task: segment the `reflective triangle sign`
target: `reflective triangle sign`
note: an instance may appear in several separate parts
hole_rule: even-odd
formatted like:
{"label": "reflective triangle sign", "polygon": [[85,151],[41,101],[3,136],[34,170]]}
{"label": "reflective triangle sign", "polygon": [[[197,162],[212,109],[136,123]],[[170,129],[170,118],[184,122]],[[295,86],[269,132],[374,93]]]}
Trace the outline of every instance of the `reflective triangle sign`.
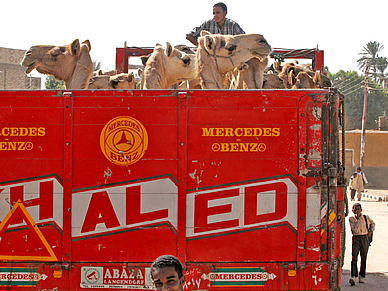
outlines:
{"label": "reflective triangle sign", "polygon": [[[56,255],[39,228],[35,223],[22,202],[19,199],[0,224],[0,260],[27,261],[58,261]],[[9,228],[9,225],[13,223],[14,219],[20,221],[21,218],[26,225],[21,228]]]}

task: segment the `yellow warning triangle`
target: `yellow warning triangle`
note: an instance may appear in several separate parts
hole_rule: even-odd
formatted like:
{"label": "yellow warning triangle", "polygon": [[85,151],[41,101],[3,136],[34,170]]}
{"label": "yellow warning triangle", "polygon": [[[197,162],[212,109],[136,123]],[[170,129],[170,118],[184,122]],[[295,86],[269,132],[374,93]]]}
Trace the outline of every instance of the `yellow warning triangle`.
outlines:
{"label": "yellow warning triangle", "polygon": [[[3,237],[6,230],[10,224],[12,220],[13,215],[21,215],[23,216],[28,228],[33,231],[39,241],[43,244],[49,255],[39,255],[35,256],[27,254],[17,254],[19,255],[11,254],[0,254],[0,260],[28,261],[58,261],[58,260],[53,250],[48,243],[46,239],[28,212],[26,208],[19,199],[14,205],[13,210],[12,208],[4,219],[0,224],[0,241],[3,242]],[[16,240],[14,243],[17,244]]]}

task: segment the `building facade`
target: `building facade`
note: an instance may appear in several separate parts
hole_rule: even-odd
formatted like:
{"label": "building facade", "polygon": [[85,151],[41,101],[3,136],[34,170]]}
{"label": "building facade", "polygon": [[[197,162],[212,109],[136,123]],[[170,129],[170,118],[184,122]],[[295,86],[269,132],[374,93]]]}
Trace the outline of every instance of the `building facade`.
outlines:
{"label": "building facade", "polygon": [[25,68],[20,65],[21,62],[26,51],[24,50],[15,49],[0,47],[0,90],[28,89],[41,89],[41,78],[28,76],[25,72]]}
{"label": "building facade", "polygon": [[[365,134],[365,142],[364,165],[363,171],[364,171],[369,182],[368,188],[381,189],[388,189],[388,152],[387,148],[388,140],[388,131],[367,130]],[[360,165],[361,132],[361,130],[354,130],[345,132],[345,145],[346,153],[345,172],[346,178],[350,178],[351,174],[356,171],[356,167]]]}

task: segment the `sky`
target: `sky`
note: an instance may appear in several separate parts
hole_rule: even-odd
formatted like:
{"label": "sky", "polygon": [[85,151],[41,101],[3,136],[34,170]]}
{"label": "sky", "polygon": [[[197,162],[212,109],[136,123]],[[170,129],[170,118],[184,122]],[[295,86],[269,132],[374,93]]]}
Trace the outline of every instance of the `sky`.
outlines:
{"label": "sky", "polygon": [[[206,20],[212,18],[212,7],[217,1],[199,0],[191,1],[161,0],[135,1],[131,0],[121,1],[108,1],[68,0],[64,1],[30,0],[20,0],[16,1],[1,1],[1,18],[0,47],[28,50],[32,45],[66,45],[78,38],[81,42],[87,39],[91,42],[91,58],[101,63],[101,69],[115,69],[115,47],[123,47],[126,40],[127,46],[154,47],[157,42],[163,45],[169,41],[172,45],[183,44],[192,46],[185,38],[186,34]],[[265,1],[253,0],[225,0],[228,10],[227,17],[237,22],[246,33],[261,33],[273,48],[303,49],[318,48],[324,51],[324,63],[333,74],[340,70],[361,72],[356,64],[364,47],[369,41],[376,41],[387,47],[381,51],[381,56],[388,56],[388,41],[387,24],[388,2],[381,0],[355,1],[345,0],[327,0],[323,1],[309,0],[292,1],[288,0]],[[32,76],[41,76],[34,70]],[[140,64],[138,59],[129,63]]]}

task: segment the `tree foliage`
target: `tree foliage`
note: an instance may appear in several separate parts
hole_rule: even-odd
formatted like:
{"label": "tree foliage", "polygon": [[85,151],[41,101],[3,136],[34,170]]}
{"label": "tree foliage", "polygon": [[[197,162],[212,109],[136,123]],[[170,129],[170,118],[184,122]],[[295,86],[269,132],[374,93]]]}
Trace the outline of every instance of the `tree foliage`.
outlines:
{"label": "tree foliage", "polygon": [[55,77],[50,75],[50,76],[47,77],[45,83],[45,88],[48,89],[54,90],[59,89],[65,89],[64,81],[55,79]]}
{"label": "tree foliage", "polygon": [[96,60],[94,60],[93,63],[93,71],[96,71],[100,69],[101,67],[101,62],[99,62]]}
{"label": "tree foliage", "polygon": [[[383,115],[384,111],[388,113],[388,91],[383,87],[386,80],[386,76],[385,72],[388,67],[388,59],[380,55],[381,51],[385,47],[376,41],[366,43],[360,55],[363,56],[357,61],[360,69],[365,70],[367,63],[369,67],[368,77],[366,121],[366,129],[378,129],[377,125],[378,117]],[[333,87],[338,88],[345,97],[345,114],[346,118],[345,125],[346,129],[361,129],[362,124],[365,90],[365,75],[360,75],[355,71],[344,71],[342,70],[334,74],[327,73],[333,84]]]}
{"label": "tree foliage", "polygon": [[[329,74],[329,76],[332,81],[334,87],[339,89],[345,96],[345,105],[346,129],[361,129],[362,123],[365,88],[365,77],[360,75],[355,71],[346,71],[341,70],[335,74]],[[383,115],[384,111],[388,111],[388,95],[386,91],[384,91],[380,84],[375,83],[371,83],[368,85],[369,91],[368,89],[366,123],[366,129],[377,129],[377,123],[378,117]]]}
{"label": "tree foliage", "polygon": [[381,74],[381,70],[383,70],[383,73],[388,64],[387,58],[380,56],[380,52],[384,49],[383,45],[376,41],[368,42],[361,53],[358,53],[363,56],[357,61],[360,69],[366,71],[367,64],[369,67],[369,73],[372,77],[375,82],[381,81],[381,77],[384,77],[384,74]]}

